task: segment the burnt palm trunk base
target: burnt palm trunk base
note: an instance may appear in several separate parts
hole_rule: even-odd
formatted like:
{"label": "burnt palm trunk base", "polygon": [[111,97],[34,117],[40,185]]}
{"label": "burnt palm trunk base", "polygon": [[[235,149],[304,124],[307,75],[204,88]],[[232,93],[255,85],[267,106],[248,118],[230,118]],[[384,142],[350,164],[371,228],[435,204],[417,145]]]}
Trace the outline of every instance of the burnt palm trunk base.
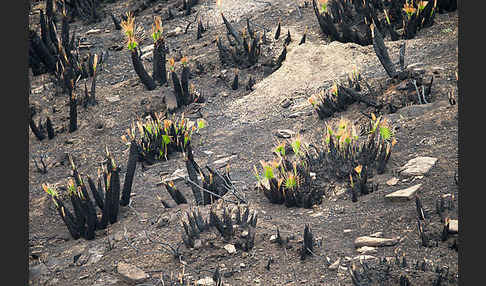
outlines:
{"label": "burnt palm trunk base", "polygon": [[143,65],[138,51],[136,48],[131,51],[131,57],[133,66],[135,71],[139,77],[141,81],[148,90],[152,90],[156,88],[155,82],[154,81],[152,77],[148,74]]}

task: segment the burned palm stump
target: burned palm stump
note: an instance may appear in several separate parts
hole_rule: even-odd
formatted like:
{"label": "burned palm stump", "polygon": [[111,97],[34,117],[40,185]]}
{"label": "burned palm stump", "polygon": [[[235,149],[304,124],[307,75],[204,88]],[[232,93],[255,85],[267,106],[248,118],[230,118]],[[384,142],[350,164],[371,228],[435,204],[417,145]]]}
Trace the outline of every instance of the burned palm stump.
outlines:
{"label": "burned palm stump", "polygon": [[354,5],[349,1],[344,1],[340,0],[330,1],[322,7],[318,7],[316,0],[313,0],[313,8],[321,30],[323,34],[329,37],[331,41],[337,41],[345,43],[352,42],[364,46],[371,44],[371,35],[368,26],[372,19],[377,18],[376,11],[368,1],[354,1]]}
{"label": "burned palm stump", "polygon": [[135,124],[128,130],[128,134],[129,139],[124,139],[136,144],[138,152],[138,160],[149,165],[161,160],[168,160],[170,154],[177,152],[187,152],[190,145],[192,134],[198,130],[204,127],[204,121],[200,120],[195,124],[189,125],[189,121],[183,116],[179,117],[173,116],[172,119],[167,119],[164,114],[160,113],[152,116],[144,121],[137,121],[135,129]]}
{"label": "burned palm stump", "polygon": [[208,29],[204,27],[202,23],[201,19],[199,19],[197,29],[197,34],[196,38],[198,41],[201,37],[202,39],[203,32],[204,34],[207,30]]}
{"label": "burned palm stump", "polygon": [[[349,269],[350,279],[355,286],[368,285],[374,285],[379,281],[379,285],[398,285],[402,286],[411,285],[454,285],[458,283],[456,273],[449,271],[448,267],[441,267],[428,262],[424,259],[420,259],[408,261],[404,252],[400,257],[397,253],[395,257],[387,257],[377,258],[376,262],[358,261],[352,261]],[[440,280],[445,284],[440,284]]]}
{"label": "burned palm stump", "polygon": [[[95,202],[92,201],[88,192],[88,187],[84,181],[75,164],[73,158],[69,155],[69,160],[72,172],[72,178],[70,178],[67,188],[69,197],[72,207],[72,212],[67,208],[56,190],[44,184],[43,189],[50,195],[54,202],[60,216],[74,239],[84,238],[90,240],[95,239],[95,230],[106,228],[108,224],[114,224],[118,219],[120,192],[120,182],[118,174],[119,169],[115,164],[113,157],[107,152],[107,158],[106,165],[103,166],[103,174],[98,173],[98,188],[88,175],[88,184]],[[99,219],[95,206],[101,209],[101,217]],[[104,181],[104,195],[101,181]]]}
{"label": "burned palm stump", "polygon": [[142,61],[140,57],[140,53],[138,49],[134,48],[131,52],[131,58],[134,69],[141,81],[148,90],[152,90],[156,88],[156,87],[155,83],[153,79],[148,73],[142,63]]}
{"label": "burned palm stump", "polygon": [[134,175],[136,169],[136,165],[139,159],[139,152],[138,147],[134,139],[130,142],[129,155],[127,165],[127,170],[125,176],[120,205],[125,206],[129,205],[130,201]]}
{"label": "burned palm stump", "polygon": [[[227,30],[227,34],[226,34],[230,47],[226,47],[219,36],[217,39],[217,45],[219,52],[219,57],[222,64],[236,67],[245,68],[252,66],[257,63],[261,52],[261,44],[259,35],[251,30],[242,32],[236,31],[233,27],[227,20],[221,12],[221,14],[223,21]],[[247,27],[249,27],[249,20],[247,20]]]}
{"label": "burned palm stump", "polygon": [[314,247],[313,249],[314,242],[313,235],[309,225],[307,223],[305,226],[303,238],[302,247],[300,253],[301,260],[305,260],[306,257],[309,256],[313,255]]}
{"label": "burned palm stump", "polygon": [[[289,143],[285,141],[276,147],[276,154],[279,160],[267,162],[263,161],[260,162],[264,174],[260,175],[256,167],[254,167],[257,180],[258,180],[256,189],[264,194],[271,203],[278,204],[285,204],[286,207],[298,207],[309,208],[322,202],[323,190],[316,188],[312,188],[310,172],[310,158],[306,150],[301,144],[301,140],[297,138]],[[287,146],[292,146],[290,150],[294,153],[294,157],[292,158]]]}
{"label": "burned palm stump", "polygon": [[43,131],[42,125],[39,121],[39,125],[36,125],[34,121],[31,116],[29,123],[30,128],[33,133],[39,141],[40,141],[44,140],[46,136],[45,135]]}
{"label": "burned palm stump", "polygon": [[236,205],[223,205],[219,208],[214,205],[210,208],[207,218],[202,216],[198,207],[186,213],[181,222],[183,228],[182,239],[187,248],[197,248],[217,244],[214,237],[210,233],[218,233],[223,239],[224,243],[232,243],[236,249],[240,249],[244,251],[248,251],[253,250],[256,231],[257,218],[257,213],[248,206]]}
{"label": "burned palm stump", "polygon": [[153,60],[153,69],[152,74],[153,80],[157,82],[161,85],[164,85],[167,81],[166,58],[167,49],[165,44],[165,40],[162,34],[162,24],[160,16],[156,16],[154,19],[153,33],[152,36],[154,41]]}
{"label": "burned palm stump", "polygon": [[311,169],[317,170],[316,176],[327,181],[341,181],[349,179],[351,195],[353,201],[357,201],[358,194],[365,195],[374,191],[378,187],[367,181],[373,177],[374,170],[378,173],[383,172],[391,154],[391,149],[395,143],[390,125],[380,117],[374,117],[370,122],[366,130],[369,136],[361,138],[357,133],[356,128],[350,121],[343,118],[327,126],[327,132],[323,139],[321,149],[315,148],[316,155],[311,157],[310,162]]}

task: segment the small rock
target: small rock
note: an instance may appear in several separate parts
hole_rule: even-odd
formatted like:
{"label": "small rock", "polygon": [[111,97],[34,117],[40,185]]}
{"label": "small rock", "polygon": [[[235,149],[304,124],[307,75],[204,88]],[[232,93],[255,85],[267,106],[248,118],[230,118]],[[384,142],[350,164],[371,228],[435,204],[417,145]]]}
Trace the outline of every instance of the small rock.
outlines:
{"label": "small rock", "polygon": [[310,214],[311,217],[318,217],[323,215],[323,213],[322,212],[318,212],[316,213]]}
{"label": "small rock", "polygon": [[338,269],[339,266],[341,261],[341,258],[338,258],[335,262],[330,265],[329,268],[330,270],[334,270]]}
{"label": "small rock", "polygon": [[364,246],[357,249],[358,254],[359,253],[362,254],[372,254],[377,253],[377,248],[375,247]]}
{"label": "small rock", "polygon": [[224,247],[228,252],[230,254],[236,253],[236,249],[234,245],[230,244],[226,244]]}
{"label": "small rock", "polygon": [[202,248],[202,241],[200,239],[196,239],[194,242],[194,249],[198,249]]}
{"label": "small rock", "polygon": [[117,102],[121,100],[120,99],[119,95],[117,95],[110,97],[106,97],[106,100],[111,103]]}
{"label": "small rock", "polygon": [[293,135],[295,135],[295,132],[291,130],[285,129],[281,129],[283,130],[277,130],[275,135],[280,138],[289,138]]}
{"label": "small rock", "polygon": [[385,200],[386,199],[393,202],[407,201],[412,199],[415,195],[418,190],[421,186],[423,184],[417,184],[419,185],[412,186],[408,188],[396,191],[385,196]]}
{"label": "small rock", "polygon": [[208,277],[206,277],[201,279],[197,281],[196,280],[196,285],[201,285],[210,286],[215,285],[215,283],[213,279],[214,278]]}
{"label": "small rock", "polygon": [[101,32],[103,30],[99,29],[92,29],[88,31],[87,30],[86,35],[96,34]]}
{"label": "small rock", "polygon": [[350,229],[345,229],[344,228],[343,233],[350,233],[353,231]]}
{"label": "small rock", "polygon": [[386,182],[387,185],[392,186],[396,185],[399,181],[399,179],[395,177],[392,178],[387,181]]}
{"label": "small rock", "polygon": [[35,94],[41,93],[44,89],[44,86],[39,86],[39,87],[32,89],[31,92]]}
{"label": "small rock", "polygon": [[245,238],[248,237],[249,233],[248,230],[244,230],[240,235],[241,238]]}
{"label": "small rock", "polygon": [[137,282],[141,282],[144,280],[149,278],[149,275],[142,270],[135,266],[121,261],[121,262],[118,263],[117,268],[117,272],[125,278]]}
{"label": "small rock", "polygon": [[183,33],[183,29],[180,27],[176,27],[174,30],[167,32],[166,37],[170,37],[177,36]]}
{"label": "small rock", "polygon": [[316,173],[314,172],[309,172],[310,177],[314,180],[316,179]]}
{"label": "small rock", "polygon": [[225,165],[232,159],[236,158],[238,156],[234,155],[231,155],[231,156],[220,159],[213,162],[213,165],[217,168],[219,168]]}
{"label": "small rock", "polygon": [[449,220],[449,225],[448,232],[451,233],[458,233],[458,220]]}
{"label": "small rock", "polygon": [[162,216],[162,218],[161,216],[157,222],[156,228],[157,226],[157,228],[161,228],[169,225],[170,219],[168,216]]}
{"label": "small rock", "polygon": [[408,161],[399,171],[402,175],[407,176],[414,176],[425,175],[435,164],[437,160],[437,158],[429,157],[418,157]]}
{"label": "small rock", "polygon": [[273,243],[276,242],[277,238],[277,236],[278,235],[275,234],[271,235],[271,236],[269,240],[272,244]]}
{"label": "small rock", "polygon": [[398,243],[399,239],[397,238],[380,238],[365,236],[361,237],[359,237],[355,239],[354,244],[356,248],[359,248],[365,246],[377,247],[386,246],[392,246]]}
{"label": "small rock", "polygon": [[210,151],[202,151],[203,153],[209,156],[210,155],[214,154],[214,152]]}
{"label": "small rock", "polygon": [[284,108],[288,108],[292,103],[288,98],[285,98],[281,103],[281,107]]}
{"label": "small rock", "polygon": [[362,261],[367,260],[377,259],[379,258],[369,255],[359,255],[355,257],[352,259],[354,260]]}
{"label": "small rock", "polygon": [[306,115],[306,112],[298,111],[300,112],[291,113],[293,114],[288,115],[288,118],[295,118]]}
{"label": "small rock", "polygon": [[243,263],[240,263],[240,268],[244,268],[247,266]]}

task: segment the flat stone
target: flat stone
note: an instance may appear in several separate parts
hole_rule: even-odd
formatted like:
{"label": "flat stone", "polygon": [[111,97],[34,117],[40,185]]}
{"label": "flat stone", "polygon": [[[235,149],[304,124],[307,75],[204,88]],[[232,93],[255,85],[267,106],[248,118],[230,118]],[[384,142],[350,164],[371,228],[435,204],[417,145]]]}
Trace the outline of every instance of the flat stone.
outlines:
{"label": "flat stone", "polygon": [[399,171],[401,175],[408,176],[416,176],[425,175],[435,164],[437,160],[437,158],[429,157],[418,157],[408,161]]}
{"label": "flat stone", "polygon": [[136,282],[143,282],[143,280],[148,279],[149,275],[142,270],[135,266],[124,262],[120,261],[117,266],[117,272],[125,278]]}
{"label": "flat stone", "polygon": [[364,246],[377,247],[388,246],[392,246],[397,244],[399,240],[398,238],[380,238],[365,236],[361,237],[359,237],[355,239],[354,244],[356,248],[359,248]]}
{"label": "flat stone", "polygon": [[448,232],[451,233],[458,233],[458,220],[449,220],[449,225]]}
{"label": "flat stone", "polygon": [[364,255],[367,254],[372,254],[377,253],[377,248],[375,247],[364,246],[359,248],[358,247],[357,252]]}
{"label": "flat stone", "polygon": [[399,179],[395,177],[392,178],[387,181],[386,182],[387,185],[392,186],[396,185],[399,181]]}
{"label": "flat stone", "polygon": [[232,244],[227,244],[223,247],[227,250],[229,254],[233,254],[236,253],[236,249],[234,245]]}
{"label": "flat stone", "polygon": [[405,189],[399,190],[389,194],[385,196],[385,200],[386,199],[393,202],[398,202],[411,200],[415,195],[418,190],[422,185],[423,184],[418,184]]}
{"label": "flat stone", "polygon": [[117,95],[110,97],[106,97],[106,100],[111,103],[117,102],[121,100],[120,99],[119,95]]}
{"label": "flat stone", "polygon": [[214,281],[211,277],[206,277],[201,279],[200,279],[196,281],[196,285],[202,285],[209,286],[216,285]]}
{"label": "flat stone", "polygon": [[345,229],[344,228],[343,233],[350,233],[353,231],[350,229]]}

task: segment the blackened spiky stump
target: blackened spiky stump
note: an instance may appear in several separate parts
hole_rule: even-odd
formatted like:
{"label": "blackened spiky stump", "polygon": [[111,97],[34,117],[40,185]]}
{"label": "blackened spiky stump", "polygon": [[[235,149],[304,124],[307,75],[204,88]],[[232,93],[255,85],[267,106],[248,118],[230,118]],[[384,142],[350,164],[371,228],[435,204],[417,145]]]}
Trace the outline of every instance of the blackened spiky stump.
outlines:
{"label": "blackened spiky stump", "polygon": [[[222,18],[227,30],[227,34],[226,34],[230,47],[226,47],[219,36],[217,39],[217,45],[219,52],[219,58],[222,64],[232,66],[234,67],[247,68],[257,63],[261,52],[261,42],[259,36],[250,29],[247,33],[241,33],[235,30],[231,24],[226,19],[222,13]],[[247,20],[247,27],[249,27],[249,20]]]}
{"label": "blackened spiky stump", "polygon": [[[51,194],[59,214],[74,239],[78,239],[82,237],[88,240],[95,239],[95,230],[100,229],[104,229],[110,224],[114,224],[118,219],[120,200],[120,182],[118,174],[120,170],[115,164],[112,156],[108,152],[103,174],[98,173],[98,188],[89,176],[87,176],[88,184],[95,202],[92,201],[88,192],[88,187],[85,183],[74,162],[73,158],[69,155],[69,160],[72,172],[72,177],[71,182],[68,187],[69,191],[69,197],[72,206],[73,212],[68,209],[57,194],[53,195]],[[99,221],[95,205],[101,210],[101,217]],[[102,181],[104,181],[104,193],[102,186]]]}
{"label": "blackened spiky stump", "polygon": [[219,206],[212,205],[209,211],[208,217],[204,218],[201,214],[200,209],[196,207],[192,210],[186,213],[184,218],[181,223],[183,227],[182,239],[187,248],[194,248],[196,240],[200,240],[203,247],[209,244],[215,245],[214,237],[205,235],[206,233],[215,232],[219,233],[225,243],[230,243],[234,244],[236,248],[245,251],[249,251],[254,247],[254,243],[256,231],[257,217],[257,213],[248,206],[236,205]]}
{"label": "blackened spiky stump", "polygon": [[408,260],[405,254],[401,256],[397,255],[395,257],[385,258],[387,257],[380,258],[375,262],[353,262],[349,268],[349,276],[354,286],[371,285],[398,285],[402,286],[411,285],[457,285],[457,274],[451,272],[445,267],[428,262],[424,259]]}
{"label": "blackened spiky stump", "polygon": [[[276,175],[269,180],[265,178],[257,184],[256,190],[262,192],[266,196],[270,203],[279,204],[285,204],[286,207],[301,207],[310,209],[312,206],[320,204],[322,201],[323,192],[322,188],[313,188],[310,173],[310,157],[303,155],[303,158],[292,160],[284,156],[276,169],[278,170]],[[294,163],[296,167],[296,176],[297,184],[294,186],[287,186],[284,184],[286,172],[292,170]],[[282,167],[286,170],[282,174]]]}

